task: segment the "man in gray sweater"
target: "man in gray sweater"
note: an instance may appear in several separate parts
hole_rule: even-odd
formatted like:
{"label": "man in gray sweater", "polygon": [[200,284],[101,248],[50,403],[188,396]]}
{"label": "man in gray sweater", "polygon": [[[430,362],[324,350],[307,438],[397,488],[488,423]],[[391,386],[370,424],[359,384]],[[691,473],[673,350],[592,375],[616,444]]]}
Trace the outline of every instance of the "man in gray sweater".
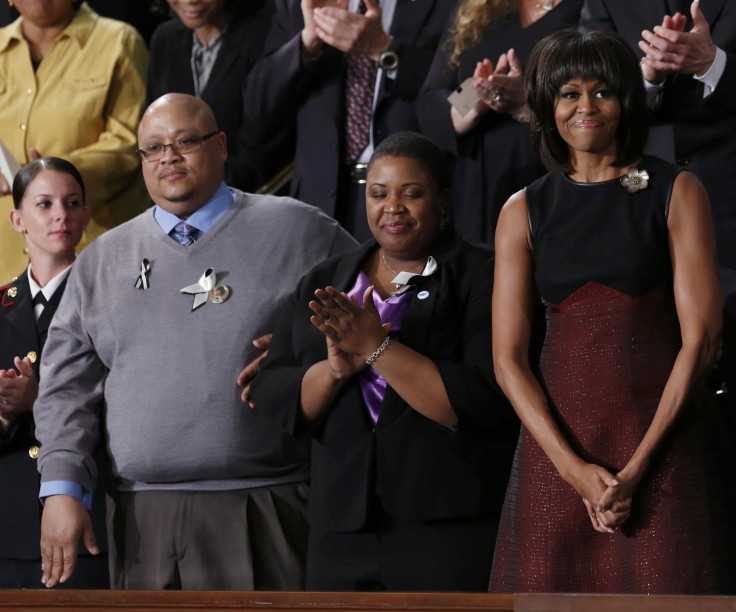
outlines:
{"label": "man in gray sweater", "polygon": [[226,142],[208,105],[188,95],[170,94],[152,103],[138,128],[144,179],[155,207],[97,239],[77,259],[48,337],[42,361],[42,387],[34,410],[37,436],[42,445],[38,460],[45,506],[42,522],[43,579],[47,588],[66,580],[73,571],[79,539],[93,554],[97,546],[87,510],[96,478],[95,448],[105,443],[115,484],[115,507],[111,522],[111,583],[119,589],[301,589],[307,528],[304,512],[308,458],[307,447],[273,429],[265,415],[269,406],[248,407],[236,382],[243,366],[257,356],[249,340],[272,330],[279,308],[304,273],[328,256],[353,248],[355,243],[339,225],[315,208],[290,199],[246,194],[226,187],[223,182]]}

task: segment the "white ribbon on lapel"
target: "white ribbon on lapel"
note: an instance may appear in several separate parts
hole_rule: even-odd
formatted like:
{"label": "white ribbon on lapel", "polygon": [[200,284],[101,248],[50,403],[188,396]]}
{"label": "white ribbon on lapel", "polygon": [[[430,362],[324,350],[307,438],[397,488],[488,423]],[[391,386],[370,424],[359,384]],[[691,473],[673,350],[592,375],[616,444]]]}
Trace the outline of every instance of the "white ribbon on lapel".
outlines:
{"label": "white ribbon on lapel", "polygon": [[192,311],[204,304],[207,300],[209,292],[213,289],[216,284],[216,274],[214,268],[207,268],[197,283],[184,287],[179,291],[183,293],[194,294],[194,299],[192,307]]}
{"label": "white ribbon on lapel", "polygon": [[149,287],[148,279],[146,275],[150,272],[150,261],[144,257],[140,265],[141,267],[141,271],[135,282],[135,288],[142,290],[148,289]]}

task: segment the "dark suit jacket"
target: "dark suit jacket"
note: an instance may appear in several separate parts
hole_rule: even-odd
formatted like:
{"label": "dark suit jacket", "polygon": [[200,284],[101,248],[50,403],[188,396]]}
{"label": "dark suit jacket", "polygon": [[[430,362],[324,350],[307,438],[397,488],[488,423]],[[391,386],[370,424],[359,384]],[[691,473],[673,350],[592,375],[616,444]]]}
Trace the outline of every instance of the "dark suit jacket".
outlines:
{"label": "dark suit jacket", "polygon": [[[35,457],[31,457],[30,450],[39,446],[34,434],[35,429],[32,413],[25,413],[18,418],[9,431],[9,437],[0,439],[0,558],[40,560],[40,522],[42,508],[38,497],[40,480]],[[46,332],[65,289],[66,281],[61,284],[45,308],[37,323],[34,319],[33,306],[27,275],[25,271],[11,284],[0,288],[0,368],[7,369],[14,367],[12,359],[16,356],[24,357],[32,351],[36,353],[36,359],[33,365],[34,372],[38,378],[41,353],[46,339]],[[102,551],[106,550],[105,525],[105,499],[104,486],[95,491],[95,507],[92,513],[97,541]],[[34,584],[41,579],[39,573],[34,578]],[[79,554],[87,554],[81,548]],[[12,286],[16,292],[9,291]]]}
{"label": "dark suit jacket", "polygon": [[[326,417],[312,429],[312,466],[309,505],[310,524],[326,531],[351,531],[364,526],[370,499],[376,493],[388,514],[402,519],[427,520],[500,513],[518,433],[518,420],[494,382],[491,346],[491,293],[494,263],[488,249],[468,244],[449,232],[435,246],[433,254],[440,268],[431,276],[414,278],[416,292],[429,292],[423,300],[414,297],[403,319],[398,340],[434,360],[460,422],[456,431],[440,425],[411,409],[393,389],[388,386],[377,425],[370,420],[357,381],[347,384]],[[345,292],[350,289],[367,257],[378,247],[373,240],[347,255],[329,260],[305,276],[277,326],[269,354],[252,386],[256,405],[273,413],[279,427],[298,434],[300,385],[309,366],[326,358],[325,337],[310,323],[308,303],[315,289],[331,285]]]}
{"label": "dark suit jacket", "polygon": [[[282,161],[269,157],[270,145],[255,151],[256,126],[249,124],[243,114],[242,90],[246,77],[262,51],[273,10],[272,0],[254,0],[228,24],[217,59],[206,87],[200,97],[212,107],[220,129],[227,134],[228,155],[225,178],[227,185],[247,191],[256,191]],[[193,33],[176,18],[161,25],[155,31],[150,44],[150,58],[147,82],[147,104],[168,92],[195,94],[191,65],[191,52],[193,44]]]}
{"label": "dark suit jacket", "polygon": [[[667,80],[662,103],[654,118],[655,126],[650,142],[653,151],[661,156],[666,154],[661,145],[662,135],[667,134],[674,137],[674,161],[697,175],[705,185],[711,201],[721,266],[736,269],[736,207],[733,202],[736,191],[736,53],[736,2],[724,0],[703,0],[700,4],[701,10],[709,24],[714,44],[727,53],[726,68],[713,94],[703,99],[703,85],[688,75],[678,74],[670,76]],[[690,0],[586,0],[582,12],[581,27],[615,29],[630,43],[639,56],[644,55],[638,47],[643,28],[650,30],[661,23],[665,14],[671,15],[678,11],[690,17]],[[685,30],[693,28],[690,19]]]}
{"label": "dark suit jacket", "polygon": [[[294,0],[276,0],[277,9],[265,47],[264,57],[255,65],[249,76],[244,94],[246,112],[252,123],[268,125],[267,133],[294,124],[296,136],[295,168],[290,195],[321,208],[331,216],[335,216],[339,171],[345,163],[344,146],[345,97],[344,86],[344,54],[328,46],[316,59],[305,62],[300,59],[300,33],[304,25],[300,3]],[[455,0],[398,0],[389,34],[398,42],[399,66],[395,80],[386,79],[374,112],[373,135],[375,145],[392,133],[404,130],[420,130],[413,108],[413,102],[424,80],[445,25],[455,5]]]}

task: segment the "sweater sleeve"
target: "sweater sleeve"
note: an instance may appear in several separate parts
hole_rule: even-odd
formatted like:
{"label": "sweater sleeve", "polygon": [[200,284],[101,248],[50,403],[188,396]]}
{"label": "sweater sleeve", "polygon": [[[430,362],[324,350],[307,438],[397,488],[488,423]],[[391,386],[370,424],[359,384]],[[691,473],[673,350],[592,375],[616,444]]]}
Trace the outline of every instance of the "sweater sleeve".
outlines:
{"label": "sweater sleeve", "polygon": [[41,445],[38,462],[42,482],[63,480],[77,483],[89,491],[93,490],[97,475],[94,454],[100,439],[100,416],[103,403],[103,392],[107,369],[96,352],[80,316],[80,302],[83,286],[78,264],[70,275],[64,296],[49,331],[41,362],[41,380],[39,396],[34,406],[34,415],[36,423],[36,435]]}

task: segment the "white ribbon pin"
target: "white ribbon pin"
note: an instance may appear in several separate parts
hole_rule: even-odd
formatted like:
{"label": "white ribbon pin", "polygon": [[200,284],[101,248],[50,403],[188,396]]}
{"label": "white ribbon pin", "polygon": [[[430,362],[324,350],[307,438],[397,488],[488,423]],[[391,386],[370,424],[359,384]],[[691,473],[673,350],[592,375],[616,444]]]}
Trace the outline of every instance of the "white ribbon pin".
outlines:
{"label": "white ribbon pin", "polygon": [[209,292],[216,286],[216,274],[214,268],[207,268],[197,283],[184,287],[179,291],[183,293],[194,294],[194,299],[192,307],[192,311],[204,304],[207,300]]}
{"label": "white ribbon pin", "polygon": [[149,284],[148,279],[146,275],[150,272],[150,261],[144,257],[140,265],[141,267],[141,271],[137,278],[134,286],[138,289],[145,290],[149,288]]}

